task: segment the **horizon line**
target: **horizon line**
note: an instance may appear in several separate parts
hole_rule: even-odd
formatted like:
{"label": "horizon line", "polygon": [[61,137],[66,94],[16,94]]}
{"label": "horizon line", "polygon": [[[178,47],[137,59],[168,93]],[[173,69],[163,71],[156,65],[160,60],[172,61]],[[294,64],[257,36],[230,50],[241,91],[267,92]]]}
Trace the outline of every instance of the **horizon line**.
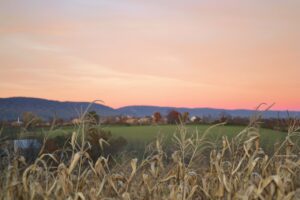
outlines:
{"label": "horizon line", "polygon": [[[264,104],[268,107],[267,108],[271,105],[271,108],[266,110],[264,109],[258,110],[260,109],[238,108],[211,107],[203,106],[196,107],[182,106],[167,106],[148,104],[136,104],[126,105],[119,107],[113,107],[107,104],[103,101],[102,100],[84,101],[63,100],[57,100],[45,98],[28,96],[11,96],[9,97],[0,97],[0,99],[19,98],[38,99],[52,101],[63,102],[61,103],[67,102],[82,103],[86,103],[102,105],[115,109],[115,110],[120,109],[126,107],[132,107],[136,106],[145,107],[158,107],[163,108],[163,107],[167,108],[182,109],[207,109],[224,110],[228,110],[232,111],[237,110],[260,111],[264,111],[285,112],[283,111],[290,112],[300,112],[300,110],[292,109],[294,110],[284,109],[272,109],[272,106],[276,105],[274,104],[272,105],[273,104],[268,105],[269,104],[264,103],[259,104],[256,108],[259,108],[260,105],[264,105]],[[102,103],[98,103],[95,101],[102,101]]]}

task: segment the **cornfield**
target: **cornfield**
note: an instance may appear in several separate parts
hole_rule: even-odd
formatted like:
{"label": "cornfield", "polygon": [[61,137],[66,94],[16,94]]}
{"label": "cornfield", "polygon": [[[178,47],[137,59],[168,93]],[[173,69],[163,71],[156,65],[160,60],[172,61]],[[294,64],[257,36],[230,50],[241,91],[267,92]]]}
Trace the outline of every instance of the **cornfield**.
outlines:
{"label": "cornfield", "polygon": [[[0,187],[0,199],[91,199],[122,199],[126,200],[135,199],[168,199],[172,200],[209,199],[264,199],[268,200],[275,199],[293,200],[300,199],[300,170],[299,147],[295,141],[300,132],[299,123],[296,119],[290,124],[285,141],[280,144],[274,144],[274,149],[271,155],[266,154],[260,145],[259,120],[253,119],[247,127],[230,140],[224,135],[220,141],[210,142],[205,139],[211,129],[224,124],[216,124],[203,133],[196,133],[190,134],[183,124],[178,125],[178,130],[172,138],[173,148],[171,153],[167,152],[162,139],[158,139],[147,147],[143,158],[132,158],[127,154],[117,159],[111,156],[104,157],[100,156],[95,162],[90,156],[88,152],[90,145],[84,134],[86,126],[83,122],[73,134],[65,148],[53,153],[43,153],[43,146],[35,162],[28,164],[23,156],[11,152],[10,156],[1,158]],[[99,144],[102,149],[109,145],[106,140],[100,139]]]}

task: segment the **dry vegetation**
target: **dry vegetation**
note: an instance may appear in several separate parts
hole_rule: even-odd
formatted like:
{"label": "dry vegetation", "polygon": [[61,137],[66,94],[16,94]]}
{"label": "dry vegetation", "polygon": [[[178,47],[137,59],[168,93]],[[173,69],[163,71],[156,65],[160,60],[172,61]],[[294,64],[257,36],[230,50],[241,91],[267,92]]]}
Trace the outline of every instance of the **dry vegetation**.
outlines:
{"label": "dry vegetation", "polygon": [[[178,132],[173,136],[174,149],[170,155],[163,146],[163,140],[158,139],[155,143],[148,146],[143,159],[130,158],[129,154],[116,159],[110,156],[92,159],[89,153],[90,146],[85,132],[88,127],[85,123],[81,124],[73,134],[65,148],[51,154],[41,151],[37,159],[32,163],[28,164],[23,157],[16,154],[1,158],[0,199],[131,199],[169,199],[173,200],[206,199],[300,199],[300,162],[298,145],[294,144],[300,129],[296,120],[292,121],[285,141],[281,144],[274,144],[274,152],[271,156],[266,154],[260,145],[259,120],[255,117],[246,128],[229,141],[225,135],[220,142],[212,143],[207,142],[206,137],[212,127],[202,134],[188,134],[184,125],[178,126]],[[100,150],[110,145],[103,139],[99,139]]]}

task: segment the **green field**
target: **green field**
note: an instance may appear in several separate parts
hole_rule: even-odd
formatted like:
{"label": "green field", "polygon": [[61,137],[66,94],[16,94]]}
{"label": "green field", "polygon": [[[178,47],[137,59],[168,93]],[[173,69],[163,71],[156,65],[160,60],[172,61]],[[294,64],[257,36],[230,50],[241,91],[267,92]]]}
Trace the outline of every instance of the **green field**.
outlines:
{"label": "green field", "polygon": [[[111,131],[114,136],[122,136],[126,138],[130,143],[138,143],[142,142],[142,143],[146,144],[154,140],[159,136],[163,137],[167,143],[172,139],[173,135],[179,132],[178,126],[174,125],[167,125],[163,126],[144,126],[122,127],[110,127],[104,128]],[[210,129],[207,136],[208,140],[212,141],[216,141],[221,140],[222,136],[226,136],[230,139],[236,135],[246,127],[234,126],[221,126]],[[286,135],[285,133],[277,131],[266,129],[261,129],[260,131],[261,137],[261,141],[264,146],[271,148],[276,142],[283,141]],[[207,125],[190,125],[186,127],[188,133],[193,134],[197,132],[201,135],[211,126]]]}
{"label": "green field", "polygon": [[[134,150],[140,150],[153,141],[158,137],[163,138],[163,140],[167,145],[171,141],[174,134],[178,133],[179,127],[176,125],[166,125],[156,126],[102,126],[103,129],[111,131],[113,137],[123,136],[128,142],[127,149]],[[210,141],[219,141],[223,136],[227,136],[229,139],[233,137],[243,130],[246,127],[240,126],[229,126],[221,126],[215,127],[210,130],[207,135],[207,139]],[[261,144],[266,148],[271,150],[276,142],[281,142],[285,139],[286,133],[269,129],[260,129],[261,140]],[[197,132],[201,135],[211,126],[209,125],[187,125],[186,127],[188,134],[193,134]],[[61,135],[69,134],[73,131],[76,131],[77,128],[65,127],[51,132],[50,137]]]}
{"label": "green field", "polygon": [[[163,138],[163,140],[166,145],[170,143],[174,134],[178,133],[179,127],[176,125],[164,125],[156,126],[152,125],[148,126],[101,126],[105,130],[109,130],[112,134],[113,137],[117,137],[122,136],[127,140],[128,144],[126,147],[127,150],[140,151],[145,148],[145,146],[153,141],[158,137]],[[213,127],[208,133],[206,138],[210,141],[220,141],[222,136],[226,136],[230,139],[236,135],[246,127],[236,126],[222,125],[224,126]],[[286,133],[273,130],[269,129],[260,129],[261,141],[262,146],[269,150],[272,150],[275,143],[283,141],[286,135]],[[50,131],[43,129],[39,129],[32,133],[27,133],[20,136],[24,138],[33,137],[37,137],[41,138],[47,133],[50,138],[53,137],[65,135],[71,135],[72,131],[76,131],[79,129],[76,127],[63,127]],[[197,132],[201,135],[211,126],[209,125],[186,125],[185,128],[189,134],[193,134]]]}

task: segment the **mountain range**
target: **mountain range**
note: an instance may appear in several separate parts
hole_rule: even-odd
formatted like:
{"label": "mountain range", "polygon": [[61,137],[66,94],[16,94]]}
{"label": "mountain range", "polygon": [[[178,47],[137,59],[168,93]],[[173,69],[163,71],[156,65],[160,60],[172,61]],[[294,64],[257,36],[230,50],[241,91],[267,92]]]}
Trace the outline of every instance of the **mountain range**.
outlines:
{"label": "mountain range", "polygon": [[[78,117],[89,107],[89,109],[97,112],[101,116],[109,116],[128,115],[137,117],[150,116],[155,112],[159,112],[163,115],[165,115],[171,110],[176,110],[182,113],[185,112],[189,112],[191,116],[205,116],[218,117],[221,113],[225,113],[235,117],[237,116],[242,117],[249,117],[254,114],[255,110],[236,109],[236,110],[205,108],[164,107],[156,106],[128,106],[115,109],[111,107],[97,103],[82,102],[58,101],[38,98],[20,97],[12,97],[10,98],[0,98],[0,120],[10,121],[22,116],[22,113],[27,112],[32,112],[46,120],[50,119],[54,117],[61,118],[67,120]],[[287,117],[287,111],[277,111],[271,110],[263,113],[263,118],[282,117]],[[296,111],[293,111],[288,113],[291,116],[300,116],[300,112]]]}

